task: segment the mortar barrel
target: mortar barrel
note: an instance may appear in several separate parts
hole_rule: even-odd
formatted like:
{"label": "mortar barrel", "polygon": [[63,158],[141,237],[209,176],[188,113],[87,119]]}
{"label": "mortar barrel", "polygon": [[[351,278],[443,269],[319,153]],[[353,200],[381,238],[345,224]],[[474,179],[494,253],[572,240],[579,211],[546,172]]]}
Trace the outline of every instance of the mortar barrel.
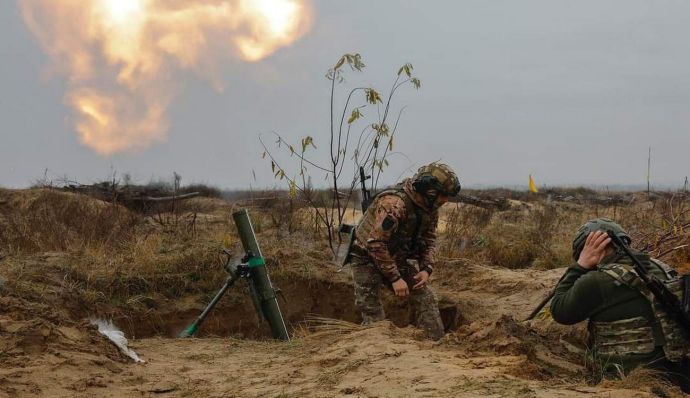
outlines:
{"label": "mortar barrel", "polygon": [[269,324],[274,338],[282,340],[289,340],[289,335],[277,299],[276,294],[271,282],[260,247],[256,238],[250,218],[247,210],[245,209],[233,213],[233,219],[236,225],[243,248],[247,252],[251,252],[254,257],[249,260],[250,271],[250,282],[253,286],[259,300],[262,315]]}

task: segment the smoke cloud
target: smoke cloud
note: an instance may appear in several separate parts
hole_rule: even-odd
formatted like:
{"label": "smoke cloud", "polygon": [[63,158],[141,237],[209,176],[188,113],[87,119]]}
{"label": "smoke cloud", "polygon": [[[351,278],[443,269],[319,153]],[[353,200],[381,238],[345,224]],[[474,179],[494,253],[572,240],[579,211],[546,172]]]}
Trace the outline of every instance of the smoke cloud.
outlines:
{"label": "smoke cloud", "polygon": [[51,72],[67,79],[65,102],[73,111],[72,122],[81,142],[102,155],[141,149],[165,139],[169,126],[166,112],[176,93],[179,73],[193,73],[207,80],[217,89],[222,89],[221,69],[231,60],[254,62],[263,59],[282,47],[291,45],[310,29],[311,10],[308,0],[18,0],[24,21],[51,60]]}

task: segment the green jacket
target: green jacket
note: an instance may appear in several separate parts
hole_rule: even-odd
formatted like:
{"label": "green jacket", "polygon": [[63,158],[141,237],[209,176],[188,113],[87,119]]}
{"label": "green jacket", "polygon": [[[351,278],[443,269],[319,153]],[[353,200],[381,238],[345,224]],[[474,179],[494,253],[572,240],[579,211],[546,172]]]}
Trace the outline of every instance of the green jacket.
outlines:
{"label": "green jacket", "polygon": [[[638,317],[643,317],[651,323],[655,322],[654,314],[648,300],[639,292],[627,286],[621,285],[610,276],[595,269],[587,270],[575,263],[568,268],[563,278],[556,288],[550,307],[552,316],[555,321],[562,324],[571,325],[586,320],[593,322],[610,322]],[[636,253],[636,255],[650,272],[663,280],[667,279],[665,273],[657,266],[650,261],[648,254]],[[626,362],[631,361],[631,365],[648,361],[663,354],[661,347],[657,347],[653,354],[631,358],[624,358],[619,362]],[[622,255],[615,254],[604,259],[601,264],[632,264],[631,260]]]}
{"label": "green jacket", "polygon": [[[608,322],[641,316],[654,321],[654,315],[647,299],[643,297],[641,293],[626,286],[620,286],[613,278],[602,272],[584,269],[576,263],[568,268],[564,277],[556,288],[551,304],[551,312],[553,317],[558,323],[570,325],[586,320]],[[666,279],[664,272],[651,262],[649,255],[638,253],[636,255],[649,271],[661,279]],[[627,264],[632,264],[630,259],[616,255],[603,259],[602,264],[618,263]]]}

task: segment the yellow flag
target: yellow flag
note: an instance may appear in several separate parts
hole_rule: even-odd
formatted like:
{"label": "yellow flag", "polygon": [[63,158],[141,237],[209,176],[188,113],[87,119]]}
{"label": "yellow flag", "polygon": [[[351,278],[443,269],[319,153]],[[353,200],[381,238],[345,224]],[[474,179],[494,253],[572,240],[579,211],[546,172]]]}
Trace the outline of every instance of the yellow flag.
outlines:
{"label": "yellow flag", "polygon": [[529,176],[529,191],[534,193],[538,193],[538,190],[534,181],[533,177],[530,174]]}

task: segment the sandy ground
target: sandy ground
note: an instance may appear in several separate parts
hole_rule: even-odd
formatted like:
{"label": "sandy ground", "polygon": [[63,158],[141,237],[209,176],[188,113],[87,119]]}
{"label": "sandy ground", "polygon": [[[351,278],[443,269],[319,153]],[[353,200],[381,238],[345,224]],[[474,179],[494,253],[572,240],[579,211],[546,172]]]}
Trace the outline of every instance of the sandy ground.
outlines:
{"label": "sandy ground", "polygon": [[327,325],[324,330],[288,343],[255,342],[227,339],[146,339],[135,341],[131,346],[147,360],[146,364],[128,364],[93,353],[66,352],[46,354],[27,367],[4,369],[0,372],[1,388],[7,396],[89,397],[334,397],[558,397],[581,396],[612,397],[643,397],[652,395],[637,391],[583,386],[580,380],[531,380],[517,376],[532,365],[526,355],[471,354],[448,340],[437,343],[417,340],[412,328],[399,329],[386,321],[372,327],[362,328],[355,325]]}
{"label": "sandy ground", "polygon": [[[201,338],[193,339],[151,338],[132,340],[129,344],[148,362],[136,365],[123,356],[86,321],[67,323],[55,308],[14,297],[0,297],[0,396],[5,397],[416,397],[566,397],[574,396],[619,397],[652,396],[644,386],[626,390],[621,383],[610,388],[588,386],[581,366],[566,340],[578,340],[577,329],[559,327],[548,321],[520,322],[559,276],[561,271],[506,270],[455,262],[449,263],[436,279],[442,308],[457,308],[458,327],[438,343],[424,340],[419,331],[412,327],[400,328],[387,321],[368,327],[345,321],[317,319],[296,327],[290,343],[229,338]],[[403,304],[388,296],[387,309],[393,312]],[[349,303],[352,297],[341,297]]]}

